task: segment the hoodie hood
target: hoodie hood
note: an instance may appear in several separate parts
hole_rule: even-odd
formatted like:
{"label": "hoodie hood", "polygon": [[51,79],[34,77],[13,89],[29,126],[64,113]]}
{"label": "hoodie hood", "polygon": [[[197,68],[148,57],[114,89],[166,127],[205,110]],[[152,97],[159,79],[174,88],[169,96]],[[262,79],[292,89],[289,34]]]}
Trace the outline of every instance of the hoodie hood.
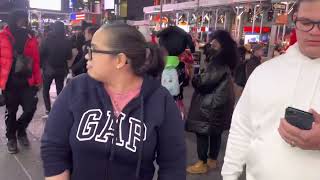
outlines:
{"label": "hoodie hood", "polygon": [[57,36],[65,36],[65,32],[64,23],[60,22],[61,21],[57,21],[53,24],[52,25],[52,34],[56,35]]}

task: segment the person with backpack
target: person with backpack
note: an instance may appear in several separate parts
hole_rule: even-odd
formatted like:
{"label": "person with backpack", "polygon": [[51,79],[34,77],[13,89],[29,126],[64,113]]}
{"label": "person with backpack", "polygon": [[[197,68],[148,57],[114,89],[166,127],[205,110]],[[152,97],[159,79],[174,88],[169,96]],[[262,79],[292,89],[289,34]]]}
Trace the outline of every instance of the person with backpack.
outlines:
{"label": "person with backpack", "polygon": [[[36,110],[38,101],[37,92],[42,82],[40,67],[40,60],[37,39],[32,34],[30,30],[26,29],[28,21],[28,13],[20,10],[18,11],[14,11],[10,13],[8,26],[4,27],[3,31],[0,32],[0,88],[3,92],[3,95],[5,99],[6,111],[5,115],[6,129],[6,136],[8,140],[7,147],[9,153],[13,154],[18,153],[17,138],[22,146],[29,146],[30,143],[27,136],[26,130],[33,117]],[[16,118],[18,109],[21,104],[23,112],[19,119]]]}
{"label": "person with backpack", "polygon": [[208,169],[214,169],[219,165],[217,160],[220,150],[222,132],[230,128],[232,114],[235,101],[235,98],[233,90],[232,71],[236,67],[238,60],[236,44],[229,33],[229,32],[218,30],[210,37],[211,41],[210,47],[206,46],[205,51],[207,66],[202,72],[194,77],[192,81],[192,84],[195,90],[192,97],[190,110],[186,122],[186,130],[195,133],[197,138],[197,149],[199,161],[187,167],[187,172],[191,174],[202,174],[208,172]]}
{"label": "person with backpack", "polygon": [[41,49],[41,61],[43,72],[43,77],[44,81],[43,88],[43,97],[45,105],[46,111],[46,115],[42,117],[46,119],[51,109],[51,104],[49,92],[53,80],[55,80],[57,95],[59,95],[62,90],[64,86],[64,80],[68,73],[68,66],[67,61],[72,58],[72,43],[66,38],[64,25],[63,22],[57,21],[52,25],[52,30],[42,44]]}
{"label": "person with backpack", "polygon": [[188,47],[192,53],[195,51],[195,47],[192,41],[192,37],[182,29],[176,26],[171,26],[156,34],[159,38],[159,42],[160,46],[164,48],[167,56],[165,62],[166,60],[166,67],[162,74],[162,85],[168,89],[170,93],[174,98],[181,112],[182,116],[185,116],[183,98],[183,92],[184,88],[189,84],[189,78],[186,70],[185,63],[178,57],[183,54]]}

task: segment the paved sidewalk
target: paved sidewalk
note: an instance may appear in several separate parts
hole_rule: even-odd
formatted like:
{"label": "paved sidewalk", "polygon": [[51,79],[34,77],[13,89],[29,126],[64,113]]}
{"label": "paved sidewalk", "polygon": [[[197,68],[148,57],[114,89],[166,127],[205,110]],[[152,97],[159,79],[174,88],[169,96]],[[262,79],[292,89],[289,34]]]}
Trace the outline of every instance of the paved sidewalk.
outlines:
{"label": "paved sidewalk", "polygon": [[20,152],[15,155],[11,155],[7,153],[7,149],[6,144],[7,141],[5,137],[5,128],[3,116],[4,116],[4,108],[0,108],[0,116],[1,114],[0,123],[0,180],[42,180],[44,179],[42,171],[42,165],[40,159],[40,144],[38,139],[33,136],[34,135],[29,134],[29,138],[31,142],[31,146],[29,148],[25,148],[20,146],[19,147]]}

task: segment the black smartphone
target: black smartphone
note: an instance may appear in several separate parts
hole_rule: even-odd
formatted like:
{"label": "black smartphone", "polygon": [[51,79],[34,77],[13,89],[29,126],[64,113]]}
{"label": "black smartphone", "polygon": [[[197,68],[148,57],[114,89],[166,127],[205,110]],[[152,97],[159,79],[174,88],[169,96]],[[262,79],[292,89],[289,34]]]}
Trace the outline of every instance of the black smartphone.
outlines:
{"label": "black smartphone", "polygon": [[288,107],[287,109],[286,107],[285,118],[291,125],[292,125],[300,129],[304,130],[308,130],[312,129],[312,125],[314,121],[313,115],[311,113],[300,110],[292,107]]}

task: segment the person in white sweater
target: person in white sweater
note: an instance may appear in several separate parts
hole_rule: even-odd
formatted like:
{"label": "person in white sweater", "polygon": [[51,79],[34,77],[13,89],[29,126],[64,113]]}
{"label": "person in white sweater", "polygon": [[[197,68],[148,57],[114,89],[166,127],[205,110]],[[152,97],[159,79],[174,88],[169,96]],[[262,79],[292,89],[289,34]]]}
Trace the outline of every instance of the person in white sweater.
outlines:
{"label": "person in white sweater", "polygon": [[[288,49],[287,53],[263,64],[257,68],[250,77],[234,112],[222,172],[223,180],[237,180],[241,174],[246,164],[246,180],[320,180],[320,115],[316,112],[320,112],[320,0],[298,0],[296,4],[297,6],[294,18],[296,26],[298,42]],[[302,130],[291,125],[284,119],[285,109],[289,106],[306,111],[310,111],[313,115],[315,120],[311,130]]]}

